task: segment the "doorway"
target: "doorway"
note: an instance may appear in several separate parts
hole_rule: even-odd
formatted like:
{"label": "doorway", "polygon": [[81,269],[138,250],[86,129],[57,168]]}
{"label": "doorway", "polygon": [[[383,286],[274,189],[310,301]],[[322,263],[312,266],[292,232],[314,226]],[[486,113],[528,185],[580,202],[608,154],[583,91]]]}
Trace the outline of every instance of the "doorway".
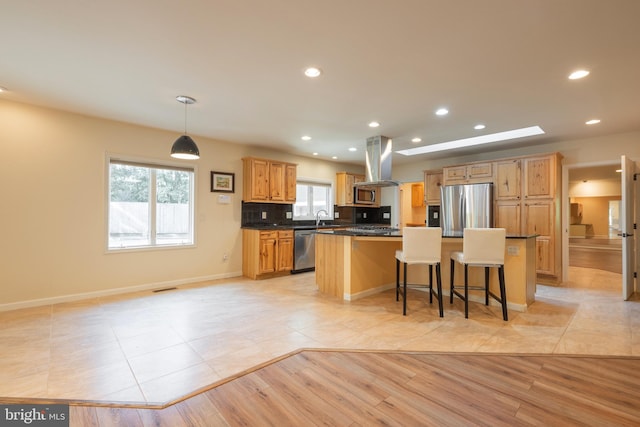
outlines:
{"label": "doorway", "polygon": [[568,281],[574,281],[575,267],[599,270],[618,274],[622,274],[622,239],[620,235],[619,210],[620,201],[622,197],[621,188],[622,181],[619,164],[608,164],[572,168],[568,170],[568,251]]}

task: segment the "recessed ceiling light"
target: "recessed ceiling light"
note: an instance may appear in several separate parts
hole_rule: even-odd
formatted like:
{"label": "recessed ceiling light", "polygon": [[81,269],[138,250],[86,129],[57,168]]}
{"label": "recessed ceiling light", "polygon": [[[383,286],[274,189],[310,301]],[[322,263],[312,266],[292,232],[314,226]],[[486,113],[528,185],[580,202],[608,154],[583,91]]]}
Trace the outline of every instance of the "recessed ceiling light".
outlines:
{"label": "recessed ceiling light", "polygon": [[332,160],[333,158],[334,160],[338,158],[337,156],[332,156]]}
{"label": "recessed ceiling light", "polygon": [[538,126],[529,127],[479,136],[430,145],[403,150],[397,151],[397,153],[408,156],[454,149],[513,139],[542,134],[546,133]]}
{"label": "recessed ceiling light", "polygon": [[585,124],[590,125],[597,124],[601,122],[601,120],[599,119],[593,119],[586,121]]}
{"label": "recessed ceiling light", "polygon": [[444,108],[439,108],[435,113],[436,115],[441,116],[447,115],[449,113],[448,109]]}
{"label": "recessed ceiling light", "polygon": [[316,156],[320,153],[317,152],[314,152],[313,155]]}
{"label": "recessed ceiling light", "polygon": [[418,137],[416,137],[412,139],[411,142],[414,143],[418,143],[422,141],[422,139]]}
{"label": "recessed ceiling light", "polygon": [[576,70],[570,74],[568,78],[572,80],[580,79],[585,77],[591,73],[587,70]]}
{"label": "recessed ceiling light", "polygon": [[322,72],[321,71],[319,68],[315,67],[309,67],[305,69],[304,73],[307,77],[314,78],[320,76]]}
{"label": "recessed ceiling light", "polygon": [[368,124],[369,127],[376,128],[380,126],[380,123],[375,121],[373,121]]}
{"label": "recessed ceiling light", "polygon": [[305,135],[301,137],[302,140],[307,141],[311,140],[313,138],[309,137],[311,136]]}
{"label": "recessed ceiling light", "polygon": [[348,150],[348,151],[353,152],[357,151],[357,148],[353,147],[350,147]]}
{"label": "recessed ceiling light", "polygon": [[478,124],[474,126],[474,129],[477,130],[481,130],[486,128],[487,127],[483,124]]}

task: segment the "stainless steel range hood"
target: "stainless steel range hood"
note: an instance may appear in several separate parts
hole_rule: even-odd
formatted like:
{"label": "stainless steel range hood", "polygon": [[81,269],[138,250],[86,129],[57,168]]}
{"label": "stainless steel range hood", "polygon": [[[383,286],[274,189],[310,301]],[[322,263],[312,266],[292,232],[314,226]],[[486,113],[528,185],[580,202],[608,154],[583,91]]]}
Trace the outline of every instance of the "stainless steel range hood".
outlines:
{"label": "stainless steel range hood", "polygon": [[384,136],[375,136],[367,138],[366,149],[366,181],[354,185],[357,186],[377,186],[381,187],[398,186],[400,183],[391,179],[392,169],[392,140]]}

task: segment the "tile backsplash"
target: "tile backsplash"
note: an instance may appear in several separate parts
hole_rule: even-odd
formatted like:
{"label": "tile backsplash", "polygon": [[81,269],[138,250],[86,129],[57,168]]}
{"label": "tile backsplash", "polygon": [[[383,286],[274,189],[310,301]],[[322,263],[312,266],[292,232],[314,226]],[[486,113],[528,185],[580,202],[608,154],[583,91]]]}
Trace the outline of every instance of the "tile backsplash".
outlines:
{"label": "tile backsplash", "polygon": [[[300,221],[293,221],[293,205],[285,204],[263,203],[254,203],[242,202],[242,218],[241,222],[242,226],[253,226],[263,224],[293,225],[303,223]],[[357,224],[390,224],[390,218],[385,219],[383,214],[391,212],[391,206],[383,206],[378,208],[370,207],[350,207],[334,206],[334,212],[338,213],[338,217],[332,223],[344,225]],[[305,221],[312,223],[314,221]]]}

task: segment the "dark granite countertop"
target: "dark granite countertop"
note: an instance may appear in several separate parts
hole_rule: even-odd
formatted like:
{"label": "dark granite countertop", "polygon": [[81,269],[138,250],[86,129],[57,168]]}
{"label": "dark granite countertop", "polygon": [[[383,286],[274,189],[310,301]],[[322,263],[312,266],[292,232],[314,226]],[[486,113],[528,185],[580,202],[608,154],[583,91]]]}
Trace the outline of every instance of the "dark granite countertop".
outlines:
{"label": "dark granite countertop", "polygon": [[[370,230],[360,230],[353,228],[348,229],[334,230],[318,230],[317,233],[322,234],[327,234],[349,236],[356,236],[360,237],[364,236],[369,237],[402,237],[402,230],[382,230],[374,232]],[[520,239],[535,238],[537,235],[507,235],[506,239]],[[462,235],[443,235],[443,238],[462,238]]]}

